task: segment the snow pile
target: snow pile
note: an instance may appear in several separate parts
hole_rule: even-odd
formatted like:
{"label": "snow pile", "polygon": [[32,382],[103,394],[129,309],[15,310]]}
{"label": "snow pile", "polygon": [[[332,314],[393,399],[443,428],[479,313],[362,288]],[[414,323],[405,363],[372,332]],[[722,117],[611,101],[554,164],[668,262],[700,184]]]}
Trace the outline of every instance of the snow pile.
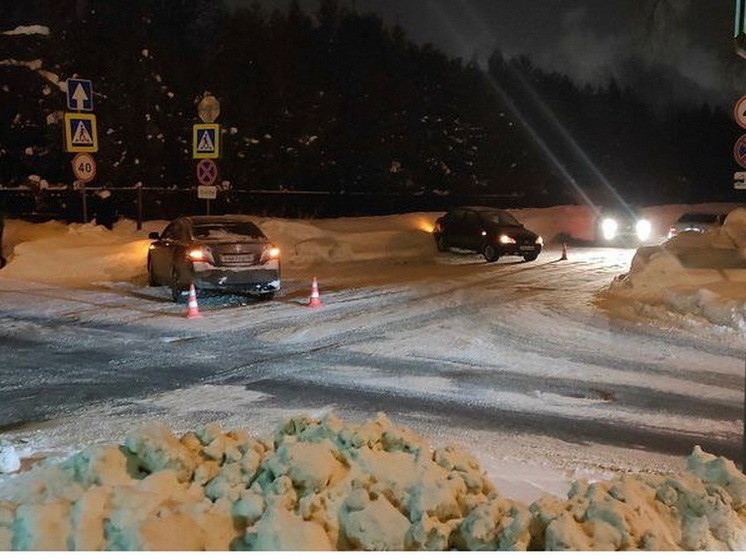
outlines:
{"label": "snow pile", "polygon": [[528,543],[529,512],[525,506],[499,499],[474,458],[452,447],[432,451],[425,440],[406,429],[396,427],[383,415],[364,425],[347,424],[331,414],[319,422],[302,416],[286,422],[271,440],[253,438],[243,431],[222,432],[215,424],[178,438],[163,425],[154,424],[126,438],[125,446],[92,447],[57,465],[48,466],[23,474],[11,501],[0,503],[0,549],[35,550],[232,550],[381,550],[471,548],[525,549]]}
{"label": "snow pile", "polygon": [[12,30],[2,32],[3,35],[49,35],[49,28],[45,26],[39,25],[20,25]]}
{"label": "snow pile", "polygon": [[[167,222],[147,222],[142,231],[136,231],[134,221],[119,220],[112,231],[90,224],[64,224],[57,222],[34,224],[9,219],[5,233],[3,254],[9,255],[9,265],[0,273],[9,278],[76,286],[100,282],[144,282],[148,246],[147,231],[163,231]],[[284,263],[303,267],[323,263],[334,263],[384,259],[393,263],[434,259],[436,251],[430,231],[437,215],[410,214],[402,216],[309,221],[268,218],[253,218],[269,239],[281,248]]]}
{"label": "snow pile", "polygon": [[12,499],[0,502],[0,550],[434,550],[621,549],[696,550],[743,549],[746,542],[746,480],[729,461],[695,450],[689,460],[689,473],[679,476],[628,475],[590,485],[577,482],[567,500],[546,497],[529,506],[499,496],[474,457],[453,447],[432,450],[427,441],[407,429],[393,425],[383,414],[364,424],[349,424],[330,414],[319,421],[301,416],[285,422],[271,438],[253,438],[244,431],[222,432],[215,423],[177,438],[167,427],[155,423],[127,437],[123,446],[90,447],[61,463],[39,467],[14,479]]}
{"label": "snow pile", "polygon": [[702,317],[713,323],[741,329],[746,328],[746,209],[738,208],[730,213],[721,229],[702,234],[694,233],[683,233],[659,246],[643,247],[637,250],[628,273],[616,278],[607,293],[616,298],[635,300],[646,305],[662,305],[674,312],[687,313]]}
{"label": "snow pile", "polygon": [[102,227],[89,224],[78,224],[64,225],[56,222],[34,225],[10,220],[7,234],[6,247],[11,249],[8,266],[2,270],[4,276],[17,279],[46,281],[67,285],[83,285],[101,281],[111,281],[112,278],[130,280],[143,275],[149,243],[144,233],[134,234],[127,223],[118,224],[111,232]]}
{"label": "snow pile", "polygon": [[258,219],[257,223],[267,236],[281,247],[284,259],[301,266],[322,263],[332,263],[386,258],[394,261],[432,259],[437,253],[431,233],[434,222],[441,214],[422,214],[391,216],[364,217],[351,219],[347,218],[307,221],[270,218]]}
{"label": "snow pile", "polygon": [[669,551],[674,550],[746,550],[746,477],[738,471],[732,462],[710,455],[696,447],[688,462],[690,472],[676,477],[656,475],[623,475],[611,481],[591,483],[576,481],[565,501],[550,497],[541,499],[530,506],[535,520],[534,532],[537,546],[547,550],[592,550],[596,551],[639,550]]}
{"label": "snow pile", "polygon": [[21,465],[20,459],[15,449],[12,445],[4,444],[0,441],[0,474],[4,474],[16,472],[20,469]]}

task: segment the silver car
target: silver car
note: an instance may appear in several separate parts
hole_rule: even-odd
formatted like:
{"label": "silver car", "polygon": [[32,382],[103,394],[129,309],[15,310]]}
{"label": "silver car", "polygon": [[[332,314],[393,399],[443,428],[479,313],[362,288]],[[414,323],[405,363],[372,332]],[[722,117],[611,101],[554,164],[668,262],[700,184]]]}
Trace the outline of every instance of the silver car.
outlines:
{"label": "silver car", "polygon": [[180,218],[173,221],[160,233],[150,233],[151,243],[147,260],[148,282],[152,286],[163,285],[170,287],[172,299],[177,302],[184,297],[191,284],[200,289],[211,289],[244,293],[264,299],[271,299],[280,288],[280,251],[249,218],[242,216],[194,216]]}
{"label": "silver car", "polygon": [[727,215],[723,214],[699,213],[689,213],[681,215],[668,231],[668,240],[681,233],[685,232],[706,233],[722,226]]}

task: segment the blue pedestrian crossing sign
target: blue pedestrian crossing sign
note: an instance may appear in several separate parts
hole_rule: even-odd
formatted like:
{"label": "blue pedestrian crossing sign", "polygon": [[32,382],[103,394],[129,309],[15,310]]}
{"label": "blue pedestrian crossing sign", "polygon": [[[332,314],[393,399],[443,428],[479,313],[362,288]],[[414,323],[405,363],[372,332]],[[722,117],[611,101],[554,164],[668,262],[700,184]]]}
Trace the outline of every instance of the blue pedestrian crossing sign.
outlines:
{"label": "blue pedestrian crossing sign", "polygon": [[98,144],[96,118],[94,114],[82,113],[65,113],[64,117],[65,127],[65,141],[66,151],[74,153],[87,152],[98,152]]}
{"label": "blue pedestrian crossing sign", "polygon": [[195,124],[193,127],[193,159],[217,159],[220,155],[220,125],[216,124]]}
{"label": "blue pedestrian crossing sign", "polygon": [[88,112],[93,111],[93,101],[92,82],[88,80],[70,78],[66,80],[67,90],[67,105],[70,110],[78,112]]}

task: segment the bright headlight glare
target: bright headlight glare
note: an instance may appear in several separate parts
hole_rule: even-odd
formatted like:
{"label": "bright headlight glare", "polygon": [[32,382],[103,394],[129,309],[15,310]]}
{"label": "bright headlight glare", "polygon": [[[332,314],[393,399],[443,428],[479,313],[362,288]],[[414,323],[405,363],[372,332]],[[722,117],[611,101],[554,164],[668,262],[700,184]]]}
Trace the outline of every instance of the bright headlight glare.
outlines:
{"label": "bright headlight glare", "polygon": [[618,228],[618,224],[616,220],[612,218],[605,218],[602,222],[601,228],[605,240],[610,240],[614,239],[617,233]]}
{"label": "bright headlight glare", "polygon": [[276,247],[273,247],[269,249],[268,254],[270,258],[275,259],[279,257],[280,255],[280,249]]}
{"label": "bright headlight glare", "polygon": [[193,249],[188,252],[188,256],[190,260],[195,261],[205,261],[207,257],[206,252],[201,249]]}
{"label": "bright headlight glare", "polygon": [[513,238],[507,235],[503,234],[504,235],[500,235],[499,239],[498,239],[501,244],[515,244],[516,240]]}
{"label": "bright headlight glare", "polygon": [[544,243],[543,237],[539,236],[536,240],[536,244],[543,245]]}
{"label": "bright headlight glare", "polygon": [[644,241],[648,240],[650,238],[652,230],[652,226],[650,221],[646,219],[640,219],[636,224],[636,233],[639,240]]}

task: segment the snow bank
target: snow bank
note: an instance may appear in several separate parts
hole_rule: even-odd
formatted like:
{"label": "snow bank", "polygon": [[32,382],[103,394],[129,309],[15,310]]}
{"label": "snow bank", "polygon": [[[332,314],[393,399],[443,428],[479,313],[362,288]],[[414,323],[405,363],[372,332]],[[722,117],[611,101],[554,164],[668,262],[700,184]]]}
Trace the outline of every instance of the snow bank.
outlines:
{"label": "snow bank", "polygon": [[331,414],[319,420],[297,416],[279,427],[272,438],[253,438],[244,431],[223,432],[215,423],[178,437],[166,427],[156,423],[128,436],[122,446],[91,447],[58,464],[42,465],[12,479],[14,491],[11,500],[0,502],[0,550],[528,550],[544,549],[633,550],[709,550],[744,549],[746,533],[746,479],[730,462],[695,449],[688,463],[689,472],[680,476],[626,475],[593,484],[577,482],[566,500],[547,497],[529,505],[500,497],[476,460],[465,451],[451,447],[433,450],[426,440],[407,429],[393,425],[383,414],[364,424],[350,424]]}
{"label": "snow bank", "polygon": [[25,26],[21,25],[11,30],[2,32],[3,35],[49,35],[49,29],[47,26],[37,25],[29,25]]}
{"label": "snow bank", "polygon": [[661,305],[671,311],[699,316],[715,324],[746,330],[746,208],[737,208],[729,214],[722,228],[705,234],[683,233],[658,246],[644,247],[638,249],[633,259],[629,272],[616,278],[608,290],[608,294],[617,298],[636,301],[645,305]]}
{"label": "snow bank", "polygon": [[4,253],[10,255],[8,266],[0,272],[6,277],[17,279],[44,281],[55,284],[70,285],[84,285],[101,281],[131,280],[143,275],[149,243],[144,233],[135,234],[126,222],[117,225],[112,232],[103,227],[90,224],[78,224],[66,225],[56,222],[33,224],[10,220],[7,229]]}

